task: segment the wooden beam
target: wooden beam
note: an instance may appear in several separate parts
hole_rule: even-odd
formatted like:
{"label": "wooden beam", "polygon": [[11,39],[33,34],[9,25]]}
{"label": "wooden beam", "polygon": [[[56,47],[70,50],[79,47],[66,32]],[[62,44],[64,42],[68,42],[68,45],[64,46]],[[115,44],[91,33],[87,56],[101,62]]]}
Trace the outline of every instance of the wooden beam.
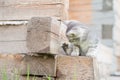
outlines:
{"label": "wooden beam", "polygon": [[49,55],[41,54],[43,55],[36,56],[32,56],[26,55],[23,59],[21,63],[20,70],[20,75],[28,76],[27,75],[29,70],[29,74],[31,75],[40,76],[47,76],[45,75],[49,76],[47,75],[55,77],[56,75],[56,65],[55,56],[53,55]]}
{"label": "wooden beam", "polygon": [[[32,76],[31,78],[31,76],[28,78],[24,76],[20,76],[19,80],[28,80],[26,79],[31,80],[49,80],[47,77],[36,77]],[[52,77],[51,78],[50,76],[50,80],[54,80],[56,79]]]}
{"label": "wooden beam", "polygon": [[51,17],[35,17],[28,21],[0,21],[1,25],[0,26],[0,53],[32,53],[45,53],[56,54],[60,54],[64,53],[64,52],[61,47],[63,42],[68,42],[67,38],[66,37],[65,32],[67,28],[66,26],[55,18]]}
{"label": "wooden beam", "polygon": [[[57,54],[61,54],[60,50],[61,48],[61,44],[62,46],[61,42],[62,42],[60,38],[61,38],[60,35],[61,35],[60,32],[61,28],[60,24],[61,25],[60,21],[58,21],[54,18],[46,17],[35,17],[37,18],[33,18],[29,21],[28,25],[27,34],[27,47],[29,52],[36,53],[44,53]],[[63,39],[64,41],[66,40],[64,39]]]}
{"label": "wooden beam", "polygon": [[27,1],[21,0],[11,0],[13,1],[7,0],[1,0],[0,3],[1,7],[0,8],[0,20],[28,20],[32,17],[57,17],[59,19],[60,19],[64,20],[68,18],[68,13],[65,12],[68,11],[68,0],[34,0],[36,1],[32,0],[25,0]]}
{"label": "wooden beam", "polygon": [[93,59],[88,57],[84,57],[78,56],[74,57],[68,56],[58,56],[57,59],[57,79],[55,80],[95,80],[94,77],[93,60]]}

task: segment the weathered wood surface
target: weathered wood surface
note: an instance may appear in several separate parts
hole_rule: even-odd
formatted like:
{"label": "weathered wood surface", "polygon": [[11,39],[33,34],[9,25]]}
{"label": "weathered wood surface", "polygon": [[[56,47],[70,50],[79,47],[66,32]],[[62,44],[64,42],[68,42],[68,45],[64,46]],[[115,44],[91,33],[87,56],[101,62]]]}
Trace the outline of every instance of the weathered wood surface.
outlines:
{"label": "weathered wood surface", "polygon": [[49,18],[49,17],[44,18],[40,17],[42,18],[33,18],[29,21],[28,25],[27,34],[27,47],[29,51],[34,53],[35,52],[44,53],[59,54],[60,50],[61,41],[60,36],[60,28],[61,30],[60,22],[53,18]]}
{"label": "weathered wood surface", "polygon": [[0,5],[10,5],[23,4],[35,4],[33,3],[42,4],[54,4],[59,3],[63,4],[69,1],[67,0],[0,0]]}
{"label": "weathered wood surface", "polygon": [[21,61],[22,61],[23,55],[12,55],[8,54],[10,55],[3,54],[1,55],[0,53],[0,80],[4,80],[4,77],[5,75],[7,79],[5,80],[16,80],[14,79],[18,76],[15,75],[19,74]]}
{"label": "weathered wood surface", "polygon": [[[60,22],[54,19],[48,17],[44,18],[45,17],[41,18],[43,17],[39,18],[33,18],[29,21],[28,25],[27,34],[27,46],[31,53],[32,52],[47,53],[49,52],[54,53],[58,51],[59,41],[60,24]],[[52,50],[54,51],[51,51]]]}
{"label": "weathered wood surface", "polygon": [[68,6],[68,0],[24,0],[26,1],[22,0],[0,0],[0,13],[1,17],[0,15],[0,20],[22,20],[27,19],[27,20],[31,18],[32,17],[53,17],[53,16],[58,18],[59,19],[67,19],[68,17],[68,12],[67,14]]}
{"label": "weathered wood surface", "polygon": [[[24,76],[20,76],[19,80],[49,80],[48,78],[44,77],[33,77],[35,76],[31,77],[31,76],[28,78]],[[50,76],[50,80],[54,80],[56,79],[51,77]]]}
{"label": "weathered wood surface", "polygon": [[[34,78],[37,80],[48,80],[45,76],[45,75],[44,71],[42,75],[42,70],[43,71],[45,70],[47,71],[47,75],[46,73],[47,77],[48,75],[51,71],[51,75],[49,76],[53,75],[52,76],[56,74],[55,72],[54,74],[53,68],[56,66],[51,66],[55,64],[54,61],[55,63],[54,57],[50,56],[49,57],[45,56],[41,57],[43,56],[40,57],[40,56],[36,58],[37,57],[32,57],[19,54],[14,54],[16,55],[10,54],[8,55],[4,54],[0,54],[0,80],[3,80],[4,79],[4,75],[6,76],[7,80],[17,80],[15,79],[23,80],[27,80],[27,76],[28,74],[24,76],[21,75],[21,70],[22,68],[26,69],[27,65],[28,64],[29,64],[30,72],[31,73],[31,70],[33,70],[32,72],[34,72],[32,76],[31,75],[31,74],[29,74],[29,79],[32,80]],[[41,72],[40,72],[41,74],[39,75],[35,75],[35,73],[39,73],[40,70]],[[52,80],[54,80],[53,76],[52,78],[51,76]],[[26,71],[25,69],[24,73]],[[49,66],[49,71],[48,69]]]}
{"label": "weathered wood surface", "polygon": [[0,24],[0,53],[26,53],[30,52],[45,53],[50,53],[54,54],[63,53],[62,49],[61,48],[61,43],[65,42],[69,42],[68,41],[65,35],[65,32],[67,28],[66,26],[55,18],[47,17],[38,17],[34,18],[33,18],[29,21],[1,21]]}
{"label": "weathered wood surface", "polygon": [[[96,80],[96,78],[94,79],[93,61],[92,58],[87,57],[75,56],[77,57],[67,56],[59,56],[45,55],[36,56],[24,55],[19,54],[13,55],[8,54],[10,55],[2,54],[4,55],[0,55],[0,80],[3,80],[3,76],[4,74],[6,75],[8,79],[6,80],[13,80],[17,78],[19,78],[19,80],[26,80],[28,74],[29,76],[30,75],[29,79],[32,80],[34,78],[36,78],[38,80],[47,80],[46,77],[46,75],[51,77],[52,79],[53,80],[75,80]],[[29,74],[28,73],[29,70]]]}
{"label": "weathered wood surface", "polygon": [[93,66],[93,62],[92,58],[87,57],[83,57],[77,56],[79,57],[64,56],[58,56],[57,59],[57,79],[55,80],[94,80],[94,73]]}
{"label": "weathered wood surface", "polygon": [[24,53],[28,52],[26,45],[26,41],[27,31],[27,26],[26,28],[27,24],[27,21],[0,21],[0,53]]}
{"label": "weathered wood surface", "polygon": [[[27,30],[27,26],[26,28],[27,24],[17,25],[12,25],[12,21],[13,22],[12,20],[10,25],[10,23],[7,25],[3,24],[3,26],[1,23],[0,30],[0,42],[4,42],[7,41],[5,42],[10,41],[21,41],[26,40]],[[6,22],[6,24],[7,24],[7,23]]]}
{"label": "weathered wood surface", "polygon": [[27,75],[28,74],[28,70],[30,75],[34,75],[39,76],[39,75],[44,76],[48,75],[51,76],[56,76],[56,63],[55,56],[51,55],[46,55],[32,56],[28,56],[26,55],[23,59],[21,63],[20,74],[21,75]]}
{"label": "weathered wood surface", "polygon": [[23,53],[27,53],[28,51],[27,47],[26,46],[26,41],[7,41],[3,42],[0,42],[0,54],[7,54],[11,53],[12,54]]}

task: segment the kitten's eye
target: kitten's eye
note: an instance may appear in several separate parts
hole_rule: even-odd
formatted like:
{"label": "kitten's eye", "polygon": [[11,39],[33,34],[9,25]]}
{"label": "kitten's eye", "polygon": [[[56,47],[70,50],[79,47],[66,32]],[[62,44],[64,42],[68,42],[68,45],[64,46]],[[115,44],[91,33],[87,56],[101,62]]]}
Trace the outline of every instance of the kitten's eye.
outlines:
{"label": "kitten's eye", "polygon": [[71,34],[67,34],[67,37],[72,37],[72,38],[76,35],[72,33]]}
{"label": "kitten's eye", "polygon": [[73,34],[70,34],[72,37],[76,35],[72,33]]}

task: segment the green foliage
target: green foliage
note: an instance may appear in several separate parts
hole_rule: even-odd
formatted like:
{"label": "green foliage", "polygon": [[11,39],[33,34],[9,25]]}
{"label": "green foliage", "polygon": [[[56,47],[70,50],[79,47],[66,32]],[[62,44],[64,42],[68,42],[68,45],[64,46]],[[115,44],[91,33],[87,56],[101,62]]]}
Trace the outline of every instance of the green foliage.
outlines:
{"label": "green foliage", "polygon": [[30,78],[30,73],[29,64],[27,67],[27,80],[31,79]]}
{"label": "green foliage", "polygon": [[48,80],[52,80],[50,76],[47,76],[47,78]]}
{"label": "green foliage", "polygon": [[4,66],[2,73],[2,79],[4,80],[8,80],[6,70],[6,68]]}

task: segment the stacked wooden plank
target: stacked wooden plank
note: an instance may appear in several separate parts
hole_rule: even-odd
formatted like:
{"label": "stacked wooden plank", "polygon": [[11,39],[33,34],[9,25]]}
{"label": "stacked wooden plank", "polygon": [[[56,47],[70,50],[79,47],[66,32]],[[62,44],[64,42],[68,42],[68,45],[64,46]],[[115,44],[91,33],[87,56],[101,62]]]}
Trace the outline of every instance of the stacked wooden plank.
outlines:
{"label": "stacked wooden plank", "polygon": [[57,80],[94,80],[94,75],[93,66],[93,62],[92,58],[87,57],[83,57],[77,56],[78,57],[64,56],[58,56],[57,59],[57,77],[58,75]]}
{"label": "stacked wooden plank", "polygon": [[[1,35],[2,39],[1,37],[2,45],[0,46],[1,48],[1,53],[3,53],[2,50],[6,51],[9,53],[20,53],[18,54],[5,54],[1,54],[0,59],[0,72],[3,72],[0,74],[0,78],[3,79],[3,75],[11,77],[7,77],[11,80],[15,80],[13,79],[18,78],[21,80],[31,79],[30,80],[34,79],[41,80],[48,80],[47,78],[49,77],[53,79],[51,80],[65,80],[63,79],[70,80],[76,79],[79,80],[94,80],[94,74],[93,59],[88,57],[82,57],[78,56],[74,57],[70,56],[63,56],[63,52],[61,52],[62,48],[61,48],[60,44],[67,41],[64,34],[65,34],[66,26],[63,26],[60,21],[59,22],[56,18],[48,17],[33,17],[28,23],[24,21],[18,24],[13,22],[9,24],[9,22],[4,25],[1,26],[1,33],[4,33],[4,35]],[[21,53],[27,53],[25,54],[19,54]],[[19,31],[19,35],[18,33]]]}
{"label": "stacked wooden plank", "polygon": [[[63,42],[68,42],[68,41],[65,35],[65,32],[67,28],[60,20],[66,20],[68,16],[67,12],[68,8],[68,0],[0,0],[0,54],[0,80],[2,80],[5,78],[9,80],[16,80],[14,79],[23,80],[50,80],[48,79],[50,76],[51,80],[71,80],[75,79],[80,80],[94,80],[93,59],[88,57],[79,57],[63,56],[64,52],[62,48],[61,47]],[[11,53],[15,53],[16,54],[11,54]]]}
{"label": "stacked wooden plank", "polygon": [[46,55],[42,55],[35,57],[37,56],[28,56],[30,55],[25,56],[20,54],[15,54],[17,55],[8,55],[0,56],[0,79],[3,80],[3,75],[7,76],[7,79],[9,80],[13,80],[17,78],[19,78],[19,80],[31,80],[35,79],[40,80],[49,80],[46,78],[50,77],[51,79],[52,80],[84,80],[96,80],[94,76],[94,74],[93,59],[88,57],[79,57],[81,56],[75,57],[67,56],[63,56],[57,55],[59,56]]}
{"label": "stacked wooden plank", "polygon": [[68,10],[69,0],[0,0],[0,20],[27,20],[31,18],[32,17],[52,17],[50,16],[54,17],[52,16],[59,18],[57,19],[62,19],[64,20],[68,18]]}
{"label": "stacked wooden plank", "polygon": [[[28,23],[24,21],[18,21],[18,23],[14,21],[9,22],[11,23],[3,22],[3,23],[0,27],[0,53],[46,53],[57,54],[61,52],[62,51],[61,46],[62,40],[63,42],[67,41],[67,37],[66,39],[65,36],[63,36],[65,33],[66,26],[62,26],[61,27],[61,22],[56,19],[57,18],[45,17],[35,18],[34,16]],[[62,28],[64,27],[64,31],[62,31]]]}

